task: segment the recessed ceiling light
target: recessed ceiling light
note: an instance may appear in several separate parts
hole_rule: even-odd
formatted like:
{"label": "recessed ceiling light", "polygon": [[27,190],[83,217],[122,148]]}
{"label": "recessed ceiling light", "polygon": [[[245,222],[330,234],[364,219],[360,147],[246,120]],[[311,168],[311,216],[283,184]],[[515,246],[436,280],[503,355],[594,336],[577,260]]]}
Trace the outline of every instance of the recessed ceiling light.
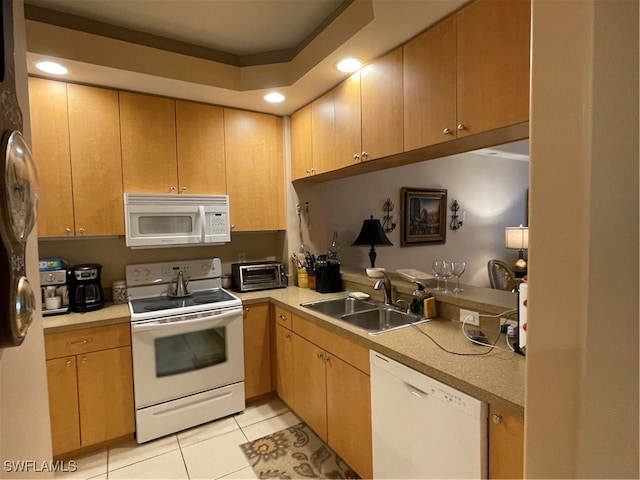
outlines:
{"label": "recessed ceiling light", "polygon": [[271,103],[279,103],[283,101],[284,101],[285,97],[281,94],[276,92],[272,92],[264,96],[265,100]]}
{"label": "recessed ceiling light", "polygon": [[349,73],[354,72],[358,70],[362,67],[362,61],[356,58],[346,58],[336,63],[335,68],[340,71]]}
{"label": "recessed ceiling light", "polygon": [[35,66],[40,70],[47,73],[52,74],[59,75],[63,75],[67,74],[69,70],[65,67],[57,63],[49,61],[38,62]]}

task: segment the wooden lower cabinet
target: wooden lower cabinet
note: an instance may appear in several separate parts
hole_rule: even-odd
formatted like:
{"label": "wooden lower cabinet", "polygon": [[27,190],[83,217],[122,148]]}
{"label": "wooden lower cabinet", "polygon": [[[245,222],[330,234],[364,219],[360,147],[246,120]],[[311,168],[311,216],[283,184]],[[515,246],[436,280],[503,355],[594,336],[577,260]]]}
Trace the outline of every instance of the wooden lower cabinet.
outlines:
{"label": "wooden lower cabinet", "polygon": [[269,303],[245,305],[243,313],[244,338],[244,364],[245,386],[245,399],[251,399],[271,392],[271,351]]}
{"label": "wooden lower cabinet", "polygon": [[327,442],[327,424],[325,366],[325,351],[293,332],[293,357],[294,387],[294,403],[296,412],[323,440]]}
{"label": "wooden lower cabinet", "polygon": [[490,405],[489,420],[489,478],[504,479],[509,478],[514,479],[523,478],[524,436],[524,417],[513,414],[493,405]]}
{"label": "wooden lower cabinet", "polygon": [[[276,342],[275,365],[276,373],[275,386],[278,394],[295,412],[306,423],[352,468],[363,478],[372,478],[371,421],[369,363],[367,349],[289,312],[276,308],[275,331]],[[287,328],[288,318],[292,318],[291,329]]]}
{"label": "wooden lower cabinet", "polygon": [[133,434],[135,430],[132,364],[129,323],[45,335],[45,345],[53,456],[59,457],[81,449]]}

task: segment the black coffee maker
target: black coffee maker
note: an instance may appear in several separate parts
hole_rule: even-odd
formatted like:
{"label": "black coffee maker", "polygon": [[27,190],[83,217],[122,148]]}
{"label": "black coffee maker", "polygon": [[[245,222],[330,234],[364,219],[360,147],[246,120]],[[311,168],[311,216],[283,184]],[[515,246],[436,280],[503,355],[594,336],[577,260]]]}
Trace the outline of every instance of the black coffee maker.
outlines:
{"label": "black coffee maker", "polygon": [[100,278],[102,265],[98,264],[83,264],[73,266],[68,270],[69,280],[69,307],[72,312],[86,312],[101,309],[104,305],[104,298]]}

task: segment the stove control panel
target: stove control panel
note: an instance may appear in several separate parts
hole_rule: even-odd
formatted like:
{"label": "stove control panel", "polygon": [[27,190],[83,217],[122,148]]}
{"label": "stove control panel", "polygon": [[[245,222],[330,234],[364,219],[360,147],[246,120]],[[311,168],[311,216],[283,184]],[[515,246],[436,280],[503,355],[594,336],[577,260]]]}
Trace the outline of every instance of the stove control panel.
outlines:
{"label": "stove control panel", "polygon": [[211,259],[195,260],[185,260],[173,262],[168,262],[130,265],[126,265],[126,282],[129,287],[134,286],[149,285],[163,283],[168,283],[176,279],[181,270],[185,279],[191,280],[221,278],[222,273],[221,260],[216,257]]}

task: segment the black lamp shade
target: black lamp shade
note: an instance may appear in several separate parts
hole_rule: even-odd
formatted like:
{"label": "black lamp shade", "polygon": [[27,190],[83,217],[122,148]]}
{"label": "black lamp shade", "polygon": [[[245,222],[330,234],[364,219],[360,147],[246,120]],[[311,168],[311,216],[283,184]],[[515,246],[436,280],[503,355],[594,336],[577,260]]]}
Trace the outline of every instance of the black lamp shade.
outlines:
{"label": "black lamp shade", "polygon": [[361,245],[367,245],[371,247],[369,254],[372,268],[375,268],[375,262],[376,254],[374,245],[384,245],[393,246],[392,242],[387,238],[379,220],[375,219],[371,215],[370,219],[364,220],[361,230],[357,238],[352,244],[352,246]]}

